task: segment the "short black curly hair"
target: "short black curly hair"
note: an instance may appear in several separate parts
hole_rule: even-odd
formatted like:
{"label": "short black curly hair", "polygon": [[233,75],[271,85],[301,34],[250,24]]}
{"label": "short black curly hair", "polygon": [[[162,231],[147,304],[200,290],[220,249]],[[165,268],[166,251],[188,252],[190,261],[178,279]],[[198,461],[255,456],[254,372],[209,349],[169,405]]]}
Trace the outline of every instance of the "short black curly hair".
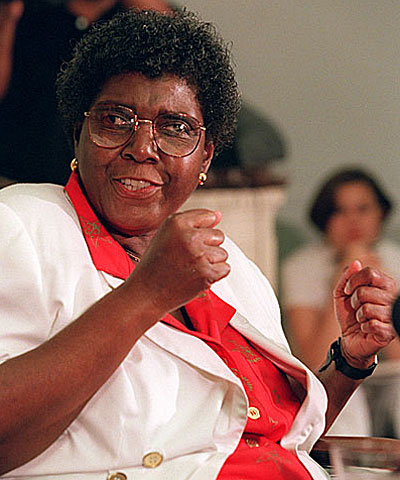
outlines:
{"label": "short black curly hair", "polygon": [[155,78],[167,74],[172,74],[184,80],[195,92],[202,110],[207,139],[213,141],[217,152],[228,145],[233,141],[237,117],[240,106],[240,95],[232,64],[229,45],[224,42],[212,24],[203,21],[195,14],[184,9],[165,14],[159,12],[133,9],[115,15],[110,21],[96,23],[75,47],[72,59],[62,67],[56,83],[58,104],[68,138],[72,140],[74,127],[83,121],[83,112],[89,110],[106,81],[119,74],[131,72],[140,73],[149,78]]}

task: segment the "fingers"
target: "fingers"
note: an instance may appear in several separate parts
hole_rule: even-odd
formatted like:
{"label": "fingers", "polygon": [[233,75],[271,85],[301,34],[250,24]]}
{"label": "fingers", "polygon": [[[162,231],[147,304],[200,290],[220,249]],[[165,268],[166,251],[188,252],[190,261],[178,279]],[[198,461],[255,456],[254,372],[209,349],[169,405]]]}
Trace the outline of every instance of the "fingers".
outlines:
{"label": "fingers", "polygon": [[215,246],[220,245],[224,242],[225,238],[225,236],[223,232],[219,230],[214,228],[215,229],[203,229],[205,230],[200,233],[202,234],[204,243],[209,246]]}
{"label": "fingers", "polygon": [[373,318],[386,323],[390,323],[392,305],[396,297],[397,289],[396,283],[392,278],[377,270],[367,267],[354,273],[348,280],[343,292],[349,296],[350,305],[355,312],[355,315],[358,322],[364,322]]}
{"label": "fingers", "polygon": [[214,283],[229,275],[231,269],[229,264],[227,263],[228,253],[222,247],[209,247],[202,258],[200,260],[195,268],[195,275],[199,278],[204,278],[204,289],[208,288]]}
{"label": "fingers", "polygon": [[391,324],[387,323],[383,323],[376,319],[374,319],[360,324],[360,329],[363,334],[368,335],[372,335],[376,341],[384,346],[394,339],[396,335],[393,328]]}
{"label": "fingers", "polygon": [[362,266],[360,261],[356,260],[351,263],[350,266],[345,269],[342,274],[335,288],[334,293],[334,297],[337,298],[342,297],[340,296],[346,295],[345,288],[349,280],[354,274],[362,269]]}
{"label": "fingers", "polygon": [[359,324],[360,330],[363,334],[369,334],[374,335],[376,341],[383,344],[390,342],[395,336],[395,332],[391,322],[390,323],[391,313],[391,307],[388,305],[383,305],[371,303],[364,303],[355,308],[355,316],[356,320]]}
{"label": "fingers", "polygon": [[214,283],[218,281],[227,276],[230,272],[230,266],[225,262],[219,262],[212,264],[206,264],[200,265],[195,269],[194,273],[196,277],[203,280],[202,290],[206,290]]}
{"label": "fingers", "polygon": [[395,338],[395,333],[391,322],[392,306],[397,293],[396,283],[392,278],[377,269],[369,267],[362,268],[360,261],[355,261],[343,273],[334,291],[335,309],[341,327],[342,337],[346,345],[346,350],[350,357],[361,362],[361,366],[366,358],[369,362],[371,355],[375,355],[379,350],[388,344]]}
{"label": "fingers", "polygon": [[190,237],[190,243],[195,246],[196,245],[202,244],[206,246],[217,246],[222,244],[225,239],[224,233],[220,230],[214,228],[220,221],[222,217],[221,212],[202,209],[196,209],[176,214],[170,217],[170,221],[175,221],[179,224],[179,229],[184,229]]}
{"label": "fingers", "polygon": [[150,289],[155,299],[155,304],[167,311],[179,307],[209,288],[212,284],[228,275],[230,271],[227,251],[220,246],[224,240],[224,233],[215,227],[221,219],[221,213],[203,209],[197,209],[173,214],[168,217],[153,238],[139,265],[135,268],[136,278],[133,274],[133,281],[141,275],[140,282]]}
{"label": "fingers", "polygon": [[206,260],[211,264],[215,264],[223,262],[226,262],[228,258],[228,254],[226,250],[221,247],[214,247],[210,246],[206,251],[205,254]]}
{"label": "fingers", "polygon": [[344,292],[346,295],[350,295],[358,288],[362,286],[373,286],[386,291],[395,297],[397,289],[395,281],[390,277],[382,272],[376,269],[369,267],[365,267],[360,270],[353,273],[349,275],[344,287]]}
{"label": "fingers", "polygon": [[197,276],[204,278],[206,288],[210,288],[211,284],[223,278],[228,275],[230,271],[230,267],[227,262],[228,258],[228,254],[226,250],[219,246],[223,241],[224,237],[222,232],[216,230],[215,235],[211,229],[209,233],[205,228],[200,231],[196,231],[190,239],[190,243],[188,249],[195,260],[192,264]]}
{"label": "fingers", "polygon": [[397,289],[395,281],[384,273],[370,267],[366,267],[353,273],[347,281],[343,292],[348,295],[349,306],[353,309],[355,317],[363,334],[372,335],[377,343],[385,345],[395,337],[395,333],[391,323],[392,305],[396,295]]}
{"label": "fingers", "polygon": [[391,309],[390,306],[377,305],[370,303],[366,303],[357,308],[355,315],[357,322],[362,323],[369,322],[373,320],[377,320],[386,323],[391,323],[390,320]]}
{"label": "fingers", "polygon": [[224,242],[225,236],[221,230],[214,228],[220,221],[222,217],[221,212],[202,209],[197,209],[184,212],[175,218],[178,222],[183,224],[183,228],[187,228],[186,233],[186,245],[187,249],[195,260],[193,264],[196,271],[196,276],[203,279],[204,283],[204,289],[208,288],[215,282],[227,276],[230,271],[230,267],[227,262],[228,258],[228,252],[220,246]]}
{"label": "fingers", "polygon": [[215,211],[204,209],[194,209],[190,210],[176,214],[177,217],[184,217],[184,221],[190,226],[194,228],[212,228],[216,226],[220,221],[222,217],[222,213],[219,211]]}
{"label": "fingers", "polygon": [[359,298],[354,300],[355,294],[351,297],[351,303],[355,311],[355,317],[360,326],[361,333],[374,335],[376,341],[385,344],[391,341],[395,336],[395,332],[391,320],[391,306],[385,302],[382,302],[380,298],[378,301],[384,304],[364,303],[360,302]]}
{"label": "fingers", "polygon": [[354,291],[350,297],[350,303],[353,309],[356,310],[364,304],[370,303],[378,305],[389,306],[393,303],[394,298],[393,294],[389,291],[385,289],[372,286],[361,286]]}

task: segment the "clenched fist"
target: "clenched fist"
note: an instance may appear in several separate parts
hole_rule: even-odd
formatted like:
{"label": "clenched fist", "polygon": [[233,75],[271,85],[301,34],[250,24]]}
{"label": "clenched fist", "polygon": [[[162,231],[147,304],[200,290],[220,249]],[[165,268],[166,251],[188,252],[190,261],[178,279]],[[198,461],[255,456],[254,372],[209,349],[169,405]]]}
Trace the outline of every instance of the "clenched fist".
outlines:
{"label": "clenched fist", "polygon": [[377,269],[369,267],[362,268],[360,261],[354,261],[343,274],[336,287],[334,293],[335,310],[341,328],[342,342],[342,350],[349,363],[357,368],[367,368],[372,362],[372,357],[382,348],[392,341],[396,337],[391,321],[392,306],[397,294],[397,287],[393,279]]}
{"label": "clenched fist", "polygon": [[221,213],[204,209],[197,209],[174,214],[168,217],[155,235],[141,261],[127,282],[140,282],[141,289],[145,288],[147,293],[151,297],[153,305],[162,312],[170,312],[182,306],[210,287],[213,283],[229,275],[230,267],[227,262],[228,254],[221,246],[224,240],[224,233],[214,227],[221,221]]}

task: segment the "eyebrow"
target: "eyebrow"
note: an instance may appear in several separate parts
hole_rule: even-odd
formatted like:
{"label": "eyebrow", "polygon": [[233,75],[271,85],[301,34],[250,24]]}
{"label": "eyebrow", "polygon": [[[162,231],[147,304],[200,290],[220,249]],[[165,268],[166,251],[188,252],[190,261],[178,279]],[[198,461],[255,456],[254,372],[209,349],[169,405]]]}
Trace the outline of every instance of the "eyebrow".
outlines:
{"label": "eyebrow", "polygon": [[119,107],[123,107],[134,111],[135,113],[135,109],[134,106],[122,104],[122,103],[112,101],[106,100],[108,101],[102,101],[95,104],[94,104],[92,108],[98,106],[103,106],[101,105],[107,106],[107,105]]}
{"label": "eyebrow", "polygon": [[[92,106],[91,108],[104,105],[104,106],[111,105],[109,106],[121,107],[126,108],[132,111],[135,115],[139,116],[136,111],[135,107],[131,105],[127,105],[117,102],[108,100],[104,100],[97,103]],[[196,117],[188,113],[180,111],[179,112],[175,111],[171,111],[169,110],[167,111],[160,111],[157,116],[153,118],[155,118],[159,115],[183,115],[191,118],[197,121],[201,127],[204,127],[204,119],[200,120]]]}

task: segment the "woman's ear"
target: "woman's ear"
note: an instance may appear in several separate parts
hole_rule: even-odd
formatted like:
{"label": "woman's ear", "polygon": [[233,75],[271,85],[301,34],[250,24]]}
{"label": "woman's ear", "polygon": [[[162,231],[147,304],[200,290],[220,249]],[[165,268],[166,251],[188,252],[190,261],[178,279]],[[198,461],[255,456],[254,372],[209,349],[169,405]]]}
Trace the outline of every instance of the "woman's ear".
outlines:
{"label": "woman's ear", "polygon": [[208,170],[211,164],[212,159],[214,154],[215,147],[213,142],[212,141],[205,143],[204,150],[202,166],[202,172],[206,173]]}

